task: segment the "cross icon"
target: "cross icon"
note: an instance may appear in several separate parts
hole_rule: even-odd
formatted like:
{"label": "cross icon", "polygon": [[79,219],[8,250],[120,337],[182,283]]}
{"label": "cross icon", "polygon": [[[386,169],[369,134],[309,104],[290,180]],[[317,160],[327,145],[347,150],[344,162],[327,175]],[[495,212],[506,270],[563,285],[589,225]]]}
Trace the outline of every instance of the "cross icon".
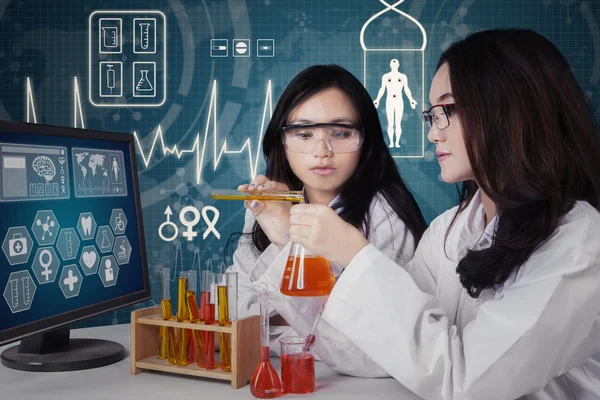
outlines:
{"label": "cross icon", "polygon": [[20,253],[22,249],[22,246],[20,242],[17,242],[14,247],[17,253]]}
{"label": "cross icon", "polygon": [[74,284],[78,282],[79,278],[73,275],[73,271],[72,270],[68,270],[68,277],[63,280],[64,284],[69,286],[69,289],[71,292],[74,291]]}
{"label": "cross icon", "polygon": [[[53,271],[48,268],[50,267],[46,266],[43,266],[44,270],[44,271],[41,272],[41,275],[45,277],[47,282],[49,279],[49,275],[51,275]],[[68,271],[71,272],[73,271]]]}

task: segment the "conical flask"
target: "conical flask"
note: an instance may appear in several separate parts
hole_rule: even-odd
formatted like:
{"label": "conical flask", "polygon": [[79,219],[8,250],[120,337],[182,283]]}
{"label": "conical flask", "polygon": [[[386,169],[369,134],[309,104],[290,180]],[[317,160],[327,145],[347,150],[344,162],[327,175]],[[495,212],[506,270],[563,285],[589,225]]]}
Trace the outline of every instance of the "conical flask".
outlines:
{"label": "conical flask", "polygon": [[270,348],[269,346],[270,336],[268,292],[266,284],[262,283],[259,295],[260,308],[261,328],[260,341],[261,339],[261,359],[254,372],[250,382],[250,391],[253,396],[257,398],[275,398],[281,396],[281,381],[279,376],[270,361]]}
{"label": "conical flask", "polygon": [[280,289],[281,293],[290,296],[303,296],[307,297],[328,295],[333,288],[335,281],[329,261],[324,258],[314,254],[299,244],[293,242],[288,257]]}

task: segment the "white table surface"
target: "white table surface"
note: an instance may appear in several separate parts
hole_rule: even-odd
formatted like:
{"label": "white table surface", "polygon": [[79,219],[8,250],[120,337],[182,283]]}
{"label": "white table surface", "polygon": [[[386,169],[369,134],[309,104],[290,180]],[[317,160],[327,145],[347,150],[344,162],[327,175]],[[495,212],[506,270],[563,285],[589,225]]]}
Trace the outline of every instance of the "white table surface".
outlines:
{"label": "white table surface", "polygon": [[[98,338],[115,341],[122,344],[127,352],[126,358],[118,363],[95,369],[66,372],[31,372],[12,370],[0,364],[0,399],[38,400],[43,399],[72,400],[83,399],[87,400],[106,399],[137,399],[141,400],[160,399],[170,400],[181,399],[253,399],[248,385],[236,390],[231,388],[231,382],[148,371],[134,376],[130,374],[130,360],[129,356],[130,338],[130,326],[126,324],[71,330],[71,337]],[[281,398],[312,398],[416,400],[420,399],[392,378],[378,379],[367,379],[350,377],[338,374],[321,362],[316,362],[316,392],[306,395],[286,395]],[[270,360],[279,374],[279,358],[273,356]],[[0,353],[8,346],[0,347]]]}

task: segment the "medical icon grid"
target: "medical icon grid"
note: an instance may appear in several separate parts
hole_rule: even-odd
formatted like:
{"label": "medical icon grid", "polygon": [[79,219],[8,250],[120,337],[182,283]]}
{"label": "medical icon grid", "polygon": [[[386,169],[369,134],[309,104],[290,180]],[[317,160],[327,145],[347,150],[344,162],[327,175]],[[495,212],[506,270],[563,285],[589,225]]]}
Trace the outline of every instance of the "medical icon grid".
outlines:
{"label": "medical icon grid", "polygon": [[126,234],[128,221],[125,211],[121,209],[113,209],[107,225],[98,226],[93,212],[80,213],[75,227],[62,228],[53,210],[37,210],[31,226],[32,236],[26,226],[14,226],[7,230],[2,247],[4,255],[12,267],[31,262],[31,271],[24,269],[11,272],[3,292],[5,301],[12,313],[16,313],[29,310],[32,305],[34,296],[39,286],[57,283],[66,299],[76,298],[81,292],[86,277],[92,278],[97,275],[105,288],[116,286],[121,266],[129,264],[132,250],[132,246]]}
{"label": "medical icon grid", "polygon": [[166,99],[167,60],[166,27],[166,17],[161,11],[116,10],[114,11],[95,11],[90,15],[88,24],[89,68],[89,100],[94,106],[117,107],[157,107],[163,105]]}

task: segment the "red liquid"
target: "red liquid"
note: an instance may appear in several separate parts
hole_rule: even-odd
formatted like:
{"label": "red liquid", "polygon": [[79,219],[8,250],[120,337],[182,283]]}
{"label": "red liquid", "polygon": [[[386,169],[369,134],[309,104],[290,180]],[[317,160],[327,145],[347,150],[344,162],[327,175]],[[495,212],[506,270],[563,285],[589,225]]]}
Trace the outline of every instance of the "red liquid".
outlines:
{"label": "red liquid", "polygon": [[304,287],[300,289],[297,287],[300,262],[300,258],[296,259],[292,256],[288,257],[283,278],[280,289],[283,294],[290,296],[321,296],[330,294],[335,283],[335,279],[331,271],[329,262],[324,258],[317,256],[310,255],[304,257]]}
{"label": "red liquid", "polygon": [[203,321],[205,320],[205,308],[207,296],[209,296],[209,293],[207,292],[201,292],[201,296],[200,313],[200,320]]}
{"label": "red liquid", "polygon": [[281,396],[281,382],[274,368],[270,362],[269,351],[269,346],[261,346],[261,361],[254,372],[250,382],[250,390],[252,395],[257,398],[275,398]]}
{"label": "red liquid", "polygon": [[281,360],[282,388],[284,393],[296,393],[298,394],[314,392],[315,385],[314,355],[308,354],[300,355],[300,353],[282,355]]}
{"label": "red liquid", "polygon": [[[205,337],[205,354],[204,365],[205,369],[210,370],[216,368],[215,361],[215,332],[204,331]],[[216,323],[215,318],[215,304],[205,303],[205,324],[212,325]]]}

